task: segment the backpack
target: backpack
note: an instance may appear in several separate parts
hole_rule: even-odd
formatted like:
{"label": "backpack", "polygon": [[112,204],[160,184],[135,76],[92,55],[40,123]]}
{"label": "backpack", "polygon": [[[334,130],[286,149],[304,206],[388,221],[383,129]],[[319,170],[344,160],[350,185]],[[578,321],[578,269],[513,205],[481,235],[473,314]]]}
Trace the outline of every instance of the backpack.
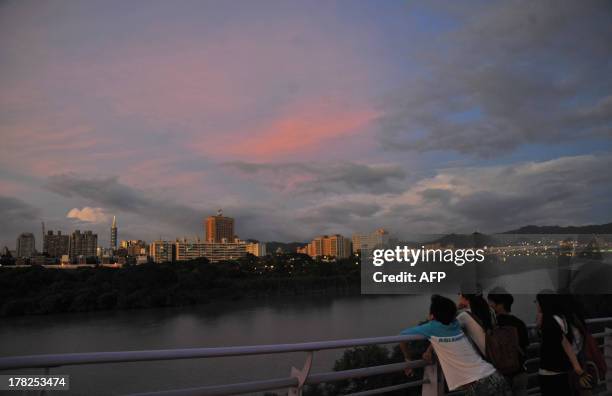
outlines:
{"label": "backpack", "polygon": [[515,374],[519,372],[523,369],[522,362],[522,352],[519,343],[519,339],[517,329],[512,326],[498,326],[486,332],[486,354],[488,359],[500,373],[507,376]]}
{"label": "backpack", "polygon": [[[484,358],[488,361],[502,374],[506,376],[511,376],[523,370],[522,359],[523,361],[523,352],[520,347],[518,332],[516,328],[512,326],[502,326],[494,325],[493,329],[485,331],[485,348],[486,352]],[[480,326],[484,329],[481,321],[470,311],[466,311]]]}
{"label": "backpack", "polygon": [[594,337],[589,333],[585,333],[585,352],[586,358],[588,362],[593,362],[597,369],[597,374],[598,374],[596,378],[601,379],[605,379],[608,367],[606,360],[600,349],[598,344]]}
{"label": "backpack", "polygon": [[[583,339],[583,346],[584,358],[587,364],[587,370],[599,380],[604,379],[608,369],[606,360],[602,352],[596,339],[592,335],[588,328],[580,321],[578,321],[578,327]],[[588,364],[592,362],[592,365]]]}

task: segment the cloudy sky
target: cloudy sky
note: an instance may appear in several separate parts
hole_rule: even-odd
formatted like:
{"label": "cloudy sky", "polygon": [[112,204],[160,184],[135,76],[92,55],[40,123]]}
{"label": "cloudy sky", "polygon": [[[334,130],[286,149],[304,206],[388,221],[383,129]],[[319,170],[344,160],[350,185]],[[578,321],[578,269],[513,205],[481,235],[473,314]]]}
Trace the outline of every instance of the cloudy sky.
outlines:
{"label": "cloudy sky", "polygon": [[236,219],[239,237],[266,240],[303,241],[322,233],[368,232],[382,225],[395,233],[501,231],[528,224],[582,224],[612,222],[612,3],[608,1],[505,1],[501,2],[323,1],[45,1],[0,1],[0,246],[14,247],[19,232],[30,231],[40,235],[40,220],[53,230],[91,229],[99,233],[101,245],[108,244],[111,216],[117,215],[120,238],[150,239],[203,235],[202,218],[221,208]]}

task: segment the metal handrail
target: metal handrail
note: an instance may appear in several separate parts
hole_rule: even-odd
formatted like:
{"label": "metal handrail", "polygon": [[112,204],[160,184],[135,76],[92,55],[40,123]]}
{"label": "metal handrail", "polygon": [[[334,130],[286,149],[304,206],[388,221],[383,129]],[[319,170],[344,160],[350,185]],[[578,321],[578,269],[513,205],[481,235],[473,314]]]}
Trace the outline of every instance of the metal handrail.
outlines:
{"label": "metal handrail", "polygon": [[422,360],[416,360],[409,362],[403,362],[377,366],[373,366],[362,368],[323,373],[311,374],[306,381],[306,384],[318,384],[327,382],[331,382],[355,378],[371,376],[375,375],[392,373],[401,371],[406,368],[420,368],[432,364]]}
{"label": "metal handrail", "polygon": [[366,396],[375,395],[401,390],[419,386],[430,383],[426,378],[425,380],[412,381],[407,383],[389,386],[355,393],[352,393],[345,396]]}
{"label": "metal handrail", "polygon": [[407,341],[423,340],[424,336],[416,335],[400,335],[379,337],[335,340],[287,344],[278,344],[247,346],[200,348],[109,352],[53,354],[4,357],[0,358],[0,370],[27,368],[56,367],[60,366],[94,364],[130,362],[203,358],[240,356],[313,351],[344,348],[358,346],[396,343]]}
{"label": "metal handrail", "polygon": [[131,396],[200,396],[204,395],[209,396],[219,396],[240,394],[273,390],[277,389],[290,388],[298,386],[298,378],[288,378],[271,379],[258,381],[254,381],[234,384],[229,384],[206,387],[199,387],[176,390],[160,391],[139,393],[128,395]]}
{"label": "metal handrail", "polygon": [[[319,350],[336,349],[359,346],[396,343],[407,341],[423,340],[425,337],[418,335],[400,335],[379,337],[333,340],[301,343],[227,347],[177,349],[86,353],[54,354],[4,357],[0,358],[0,370],[31,368],[45,368],[74,365],[169,360],[238,356],[300,352],[312,353]],[[139,393],[138,396],[182,396],[235,394],[301,386],[297,377],[291,377],[222,385],[146,393]],[[409,367],[424,367],[430,364],[422,360],[348,370],[311,374],[306,376],[304,383],[311,385],[348,379],[397,372]],[[612,322],[612,317],[587,319],[586,323],[591,324]],[[416,386],[428,383],[427,379],[397,385],[404,387]],[[375,394],[380,393],[373,390],[361,394]],[[603,337],[605,333],[595,333],[596,338]],[[536,342],[529,347],[538,347]]]}
{"label": "metal handrail", "polygon": [[[59,367],[59,366],[112,363],[150,361],[240,356],[312,351],[370,345],[397,343],[404,341],[424,340],[424,336],[414,335],[400,335],[394,336],[333,340],[287,344],[278,344],[246,346],[152,350],[81,353],[31,355],[21,356],[0,357],[0,370],[28,368]],[[612,317],[587,319],[586,323],[593,324],[612,322]],[[527,326],[531,328],[536,324],[531,324]]]}
{"label": "metal handrail", "polygon": [[[160,391],[132,394],[129,396],[218,396],[232,394],[236,394],[294,387],[298,385],[297,378],[288,377],[285,378],[230,384],[208,386],[177,390]],[[306,385],[314,385],[323,383],[390,373],[401,371],[405,368],[420,368],[431,364],[423,360],[417,360],[415,361],[398,363],[339,371],[311,374],[306,381]],[[426,380],[413,381],[403,385],[417,386],[430,382]]]}

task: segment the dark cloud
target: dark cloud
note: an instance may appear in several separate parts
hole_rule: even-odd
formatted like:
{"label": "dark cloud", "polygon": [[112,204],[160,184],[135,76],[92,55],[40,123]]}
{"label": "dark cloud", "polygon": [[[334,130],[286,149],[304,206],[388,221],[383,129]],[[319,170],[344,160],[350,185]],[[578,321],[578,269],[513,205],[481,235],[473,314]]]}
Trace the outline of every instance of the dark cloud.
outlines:
{"label": "dark cloud", "polygon": [[448,204],[450,201],[453,195],[451,191],[445,189],[435,188],[428,188],[420,192],[420,193],[424,200],[429,201],[436,201],[442,204]]}
{"label": "dark cloud", "polygon": [[386,113],[380,120],[382,145],[388,149],[413,150],[451,150],[465,154],[487,157],[510,152],[525,144],[536,143],[556,143],[588,138],[612,138],[612,101],[608,93],[612,91],[612,28],[612,3],[605,1],[580,2],[570,1],[515,1],[496,3],[462,17],[461,27],[427,43],[421,59],[426,73],[408,84],[398,93],[389,97],[383,109]]}
{"label": "dark cloud", "polygon": [[[147,224],[140,238],[156,238],[161,234],[167,239],[185,236],[203,235],[203,221],[205,217],[216,213],[220,206],[210,203],[197,208],[170,200],[154,198],[154,194],[131,187],[120,182],[119,177],[88,178],[72,174],[70,175],[57,175],[49,178],[46,188],[65,197],[77,198],[85,203],[105,209],[109,213],[123,213],[140,219]],[[301,235],[291,228],[282,214],[281,208],[266,207],[262,205],[238,205],[225,202],[222,206],[226,215],[236,218],[238,236],[245,238],[258,238],[263,240],[297,238]]]}
{"label": "dark cloud", "polygon": [[317,235],[328,234],[341,234],[348,237],[357,232],[369,232],[374,230],[373,226],[380,220],[380,212],[385,208],[375,202],[362,202],[355,200],[346,199],[343,200],[327,202],[304,208],[294,214],[291,221],[297,229],[301,230],[303,240],[307,240]]}
{"label": "dark cloud", "polygon": [[[31,232],[40,229],[40,210],[37,208],[15,197],[4,196],[0,196],[0,221],[2,225],[0,228],[0,240],[7,241],[14,241],[21,232]],[[14,245],[9,245],[9,248],[14,248]],[[1,249],[5,246],[0,246]]]}
{"label": "dark cloud", "polygon": [[317,206],[307,209],[305,213],[298,217],[298,220],[308,223],[333,224],[343,224],[347,225],[357,220],[377,217],[375,214],[383,208],[375,203],[343,201],[334,203],[330,203]]}
{"label": "dark cloud", "polygon": [[498,232],[530,223],[543,224],[565,224],[604,223],[611,221],[609,213],[596,210],[601,205],[608,205],[612,187],[612,175],[606,170],[612,167],[612,155],[566,157],[549,161],[480,168],[459,168],[440,171],[434,178],[423,180],[406,194],[407,199],[415,199],[411,204],[392,204],[384,214],[388,219],[399,219],[413,227],[403,227],[411,231],[431,226],[431,232],[470,232],[476,229],[488,232]]}
{"label": "dark cloud", "polygon": [[[369,232],[380,227],[387,228],[398,236],[416,233],[470,232],[477,230],[484,232],[499,232],[529,224],[577,224],[609,222],[609,198],[612,193],[612,155],[583,155],[546,161],[479,167],[450,168],[437,171],[433,176],[405,185],[404,190],[396,194],[384,194],[361,192],[315,196],[296,196],[295,201],[280,197],[263,204],[252,204],[247,195],[243,201],[233,200],[223,205],[224,212],[236,219],[237,231],[241,237],[263,240],[293,240],[304,241],[316,235],[338,233],[348,236],[355,232]],[[202,218],[215,212],[217,207],[207,203],[201,207],[194,207],[152,197],[147,193],[122,184],[117,177],[88,179],[72,175],[63,175],[50,178],[48,189],[64,196],[84,200],[83,204],[132,214],[141,218],[149,227],[143,231],[157,236],[155,223],[166,237],[202,234]],[[269,172],[272,165],[264,164],[261,169],[249,169],[244,172]],[[234,167],[248,165],[241,163]]]}
{"label": "dark cloud", "polygon": [[335,164],[327,163],[253,163],[241,161],[226,162],[222,165],[237,170],[252,177],[258,175],[269,184],[283,190],[298,193],[351,193],[355,192],[380,193],[396,193],[401,191],[404,187],[403,181],[407,175],[401,166],[393,164],[385,164],[371,165],[348,162]]}
{"label": "dark cloud", "polygon": [[34,220],[38,219],[40,215],[40,210],[17,198],[4,196],[0,196],[0,218],[4,222],[30,220]]}
{"label": "dark cloud", "polygon": [[612,168],[612,155],[563,157],[555,160],[484,167],[460,168],[451,168],[438,171],[433,177],[423,179],[409,186],[401,195],[358,194],[344,197],[343,201],[336,197],[301,210],[292,221],[298,228],[311,235],[340,232],[349,235],[354,232],[369,232],[380,227],[386,228],[399,237],[415,234],[431,234],[455,232],[466,233],[477,230],[483,232],[501,232],[528,224],[558,224],[563,225],[605,223],[611,221],[609,205],[612,188],[612,175],[606,170]]}
{"label": "dark cloud", "polygon": [[[576,210],[571,206],[567,205],[571,195],[563,195],[548,191],[535,194],[528,194],[524,191],[512,193],[498,193],[494,191],[482,191],[462,197],[457,197],[456,201],[447,208],[462,218],[464,223],[471,223],[476,228],[484,227],[491,231],[491,227],[502,227],[498,231],[502,230],[507,225],[532,221],[537,218],[541,219],[543,214],[546,214],[546,219],[557,218],[568,215],[567,209]],[[551,216],[550,209],[557,210],[562,209],[564,205],[566,210]]]}
{"label": "dark cloud", "polygon": [[105,209],[115,211],[140,215],[151,220],[170,224],[183,226],[187,229],[192,229],[202,221],[202,212],[188,206],[177,204],[172,202],[154,198],[145,192],[120,183],[118,177],[86,178],[75,175],[57,175],[50,177],[46,186],[49,190],[66,197],[75,197],[83,199]]}
{"label": "dark cloud", "polygon": [[[217,207],[210,205],[196,208],[174,202],[151,197],[147,191],[141,191],[121,183],[118,177],[91,178],[75,175],[59,175],[50,178],[46,188],[65,197],[80,199],[85,204],[103,208],[110,213],[118,212],[137,216],[146,221],[152,229],[147,231],[148,235],[157,235],[154,224],[165,224],[173,227],[161,226],[159,233],[171,239],[185,235],[202,234],[202,218],[216,212]],[[322,232],[334,233],[339,232],[351,233],[351,227],[362,222],[367,223],[375,219],[377,212],[383,208],[374,202],[341,201],[329,202],[299,209],[283,204],[269,206],[237,203],[223,205],[224,213],[236,219],[237,231],[242,238],[256,238],[262,240],[305,240]],[[169,234],[171,229],[178,230],[176,235]]]}

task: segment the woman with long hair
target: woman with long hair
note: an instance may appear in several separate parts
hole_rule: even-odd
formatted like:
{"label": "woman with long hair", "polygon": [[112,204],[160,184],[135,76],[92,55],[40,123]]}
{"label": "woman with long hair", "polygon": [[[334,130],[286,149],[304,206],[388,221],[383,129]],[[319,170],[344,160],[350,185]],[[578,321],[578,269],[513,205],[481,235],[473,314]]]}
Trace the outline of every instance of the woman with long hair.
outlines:
{"label": "woman with long hair", "polygon": [[569,396],[573,394],[570,385],[570,371],[573,370],[578,378],[579,385],[586,389],[591,387],[592,378],[582,367],[577,357],[573,345],[575,338],[574,331],[576,316],[571,312],[571,308],[564,297],[550,292],[545,291],[538,294],[536,298],[537,308],[537,323],[541,333],[541,341],[539,379],[542,396]]}
{"label": "woman with long hair", "polygon": [[460,293],[459,296],[458,306],[461,310],[457,316],[457,318],[462,328],[478,349],[483,356],[486,356],[486,332],[494,328],[495,322],[495,313],[481,294],[474,294]]}

